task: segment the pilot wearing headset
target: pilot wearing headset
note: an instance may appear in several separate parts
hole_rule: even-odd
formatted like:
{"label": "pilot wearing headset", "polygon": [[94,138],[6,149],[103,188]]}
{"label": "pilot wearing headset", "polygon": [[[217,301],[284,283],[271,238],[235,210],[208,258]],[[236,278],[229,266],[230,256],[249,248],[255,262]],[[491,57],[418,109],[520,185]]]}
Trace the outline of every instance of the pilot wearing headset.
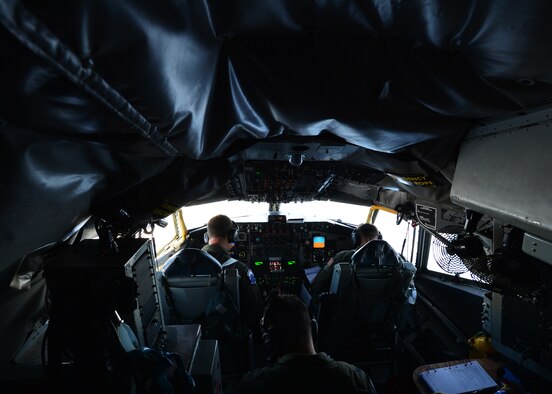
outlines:
{"label": "pilot wearing headset", "polygon": [[238,231],[237,225],[228,217],[224,215],[216,215],[210,219],[207,225],[207,231],[204,239],[207,244],[201,249],[208,253],[221,263],[223,269],[230,268],[236,268],[240,276],[240,301],[241,313],[251,329],[256,330],[262,309],[262,298],[256,282],[255,277],[250,269],[244,263],[234,259],[230,256],[229,252],[233,247],[237,237]]}
{"label": "pilot wearing headset", "polygon": [[375,394],[376,392],[369,377],[361,369],[341,361],[336,361],[324,353],[316,353],[313,341],[313,325],[305,305],[298,297],[291,295],[274,295],[270,299],[261,322],[262,335],[266,348],[277,361],[272,367],[267,367],[250,372],[245,375],[240,383],[238,390],[238,394],[307,393],[338,393],[347,394],[360,393]]}
{"label": "pilot wearing headset", "polygon": [[355,252],[367,243],[378,238],[380,235],[377,227],[371,224],[365,223],[360,225],[352,232],[351,236],[355,249],[340,251],[333,257],[326,264],[317,275],[312,283],[311,292],[313,296],[313,305],[316,305],[318,296],[322,293],[329,291],[331,283],[333,271],[333,267],[335,263],[347,262],[351,262],[352,257]]}

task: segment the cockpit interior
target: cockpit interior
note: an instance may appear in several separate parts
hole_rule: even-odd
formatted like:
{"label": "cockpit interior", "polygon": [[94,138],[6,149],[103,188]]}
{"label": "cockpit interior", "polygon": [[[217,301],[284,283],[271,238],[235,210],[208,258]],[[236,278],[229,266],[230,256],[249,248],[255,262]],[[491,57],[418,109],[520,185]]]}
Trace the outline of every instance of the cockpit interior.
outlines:
{"label": "cockpit interior", "polygon": [[[224,1],[0,0],[0,208],[0,393],[118,392],[125,393],[237,393],[244,375],[273,363],[260,335],[260,316],[245,318],[253,303],[262,312],[275,292],[297,295],[308,308],[316,350],[364,370],[380,394],[448,392],[548,393],[552,384],[552,187],[552,48],[552,3],[544,0],[487,2],[415,1]],[[233,221],[228,261],[220,261],[202,249],[209,243],[208,220],[221,213]],[[365,222],[378,227],[379,237],[359,246],[353,239],[357,227]],[[457,370],[473,376],[460,383],[447,374]],[[317,293],[321,273],[328,271],[328,287]],[[351,251],[348,261],[333,261],[341,251]],[[438,374],[451,390],[432,381],[430,373]],[[249,289],[254,287],[257,300],[247,302]]]}

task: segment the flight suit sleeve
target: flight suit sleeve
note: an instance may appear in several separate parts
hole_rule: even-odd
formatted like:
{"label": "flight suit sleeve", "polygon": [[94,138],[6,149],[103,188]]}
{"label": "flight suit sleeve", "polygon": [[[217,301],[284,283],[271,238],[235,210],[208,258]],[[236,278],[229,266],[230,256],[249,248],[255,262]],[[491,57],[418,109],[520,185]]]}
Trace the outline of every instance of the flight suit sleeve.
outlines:
{"label": "flight suit sleeve", "polygon": [[356,393],[361,394],[377,394],[374,386],[368,374],[359,368],[350,364],[346,364],[347,371],[346,373],[351,379],[355,389]]}

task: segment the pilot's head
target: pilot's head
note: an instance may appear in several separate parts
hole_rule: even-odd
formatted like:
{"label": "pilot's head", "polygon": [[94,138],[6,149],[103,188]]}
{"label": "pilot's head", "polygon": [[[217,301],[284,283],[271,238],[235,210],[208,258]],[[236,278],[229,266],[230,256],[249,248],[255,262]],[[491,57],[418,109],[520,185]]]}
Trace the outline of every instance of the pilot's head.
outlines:
{"label": "pilot's head", "polygon": [[207,236],[205,239],[206,243],[213,244],[219,244],[224,247],[229,248],[235,241],[236,234],[237,228],[236,224],[226,215],[216,215],[210,219],[207,225]]}
{"label": "pilot's head", "polygon": [[302,300],[293,295],[273,295],[266,308],[261,323],[261,327],[264,341],[269,351],[275,356],[279,357],[286,354],[293,353],[303,353],[312,354],[315,352],[312,338],[312,323],[306,307]]}
{"label": "pilot's head", "polygon": [[353,240],[356,246],[361,246],[373,240],[378,239],[379,233],[377,227],[372,224],[367,223],[363,223],[358,226],[355,230],[355,234],[357,238]]}

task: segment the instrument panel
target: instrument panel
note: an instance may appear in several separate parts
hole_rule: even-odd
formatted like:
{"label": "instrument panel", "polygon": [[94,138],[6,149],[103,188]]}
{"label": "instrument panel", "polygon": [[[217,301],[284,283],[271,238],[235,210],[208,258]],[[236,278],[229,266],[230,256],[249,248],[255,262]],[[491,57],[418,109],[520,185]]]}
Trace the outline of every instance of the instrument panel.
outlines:
{"label": "instrument panel", "polygon": [[336,222],[317,222],[287,221],[284,215],[271,215],[267,222],[245,223],[239,223],[239,235],[232,253],[234,257],[246,263],[252,270],[263,293],[277,287],[281,292],[298,294],[302,283],[309,284],[305,276],[304,269],[323,265],[338,251],[352,248],[350,235],[352,231],[352,227]]}
{"label": "instrument panel", "polygon": [[238,223],[239,231],[238,239],[232,252],[234,257],[242,261],[252,268],[263,266],[272,267],[274,271],[279,266],[294,266],[305,268],[324,264],[338,251],[352,247],[350,236],[352,227],[336,222],[320,222],[286,221],[285,215],[271,215],[268,222],[246,223]]}

